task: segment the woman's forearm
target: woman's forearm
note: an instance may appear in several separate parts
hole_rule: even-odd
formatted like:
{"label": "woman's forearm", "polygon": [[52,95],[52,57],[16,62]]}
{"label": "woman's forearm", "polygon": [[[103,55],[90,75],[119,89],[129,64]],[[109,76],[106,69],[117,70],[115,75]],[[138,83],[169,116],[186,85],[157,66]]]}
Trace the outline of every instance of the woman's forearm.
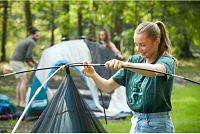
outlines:
{"label": "woman's forearm", "polygon": [[[161,72],[166,73],[166,69],[164,65],[160,64],[156,64],[140,63],[133,63],[127,62],[126,61],[125,66],[132,66],[134,68],[134,67],[136,68],[140,68],[150,70],[157,71]],[[151,77],[154,76],[164,76],[164,74],[154,72],[148,71],[138,69],[131,69],[130,67],[129,71],[130,70],[137,73],[142,74],[142,75]]]}
{"label": "woman's forearm", "polygon": [[96,73],[95,74],[93,77],[91,77],[95,83],[98,88],[104,92],[110,92],[115,89],[118,85],[117,83],[113,82],[113,80],[111,79],[108,80],[101,77]]}

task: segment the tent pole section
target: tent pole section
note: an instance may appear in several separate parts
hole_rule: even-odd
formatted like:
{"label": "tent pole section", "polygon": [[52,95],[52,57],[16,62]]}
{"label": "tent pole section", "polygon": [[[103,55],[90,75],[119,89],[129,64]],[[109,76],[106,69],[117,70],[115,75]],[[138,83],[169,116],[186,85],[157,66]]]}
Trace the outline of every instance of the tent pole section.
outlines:
{"label": "tent pole section", "polygon": [[108,126],[106,114],[105,107],[103,99],[102,91],[100,89],[100,91],[102,102],[104,112],[104,116],[106,124],[106,131],[108,134]]}
{"label": "tent pole section", "polygon": [[4,77],[17,74],[28,72],[31,72],[36,71],[49,69],[56,68],[60,68],[60,66],[51,66],[53,67],[48,67],[35,69],[26,70],[22,71],[9,73],[1,75],[0,74],[0,78],[3,77]]}
{"label": "tent pole section", "polygon": [[65,65],[66,74],[70,74],[69,65],[67,65],[66,67]]}
{"label": "tent pole section", "polygon": [[25,108],[19,119],[14,128],[12,131],[12,133],[15,133],[16,130],[24,116],[31,104],[35,98],[41,90],[43,86],[47,83],[49,79],[55,75],[58,71],[66,66],[67,65],[63,65],[62,67],[61,65],[59,69],[58,69],[49,77],[48,78],[36,91],[34,95],[28,104]]}
{"label": "tent pole section", "polygon": [[[146,69],[142,68],[138,68],[130,66],[122,66],[122,68],[127,69],[134,69],[143,70],[147,71],[154,72],[162,74],[168,75],[182,79],[183,79],[190,82],[197,84],[199,84],[200,86],[200,82],[195,81],[184,77],[178,75],[165,72],[162,72],[154,70]],[[69,66],[71,67],[76,66],[105,66],[105,64],[70,64]]]}

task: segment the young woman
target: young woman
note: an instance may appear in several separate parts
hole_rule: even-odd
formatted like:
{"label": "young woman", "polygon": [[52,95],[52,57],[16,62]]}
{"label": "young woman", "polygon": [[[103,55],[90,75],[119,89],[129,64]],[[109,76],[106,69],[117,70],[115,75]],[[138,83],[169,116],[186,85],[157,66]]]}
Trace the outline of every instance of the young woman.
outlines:
{"label": "young woman", "polygon": [[[39,31],[38,29],[34,27],[30,27],[29,30],[29,34],[27,38],[26,38],[20,42],[18,44],[15,49],[13,54],[10,60],[10,64],[15,72],[22,71],[26,70],[25,69],[24,62],[27,62],[30,67],[34,67],[37,63],[36,62],[33,58],[32,55],[34,47],[36,42],[39,38]],[[22,73],[20,74],[16,74],[15,78],[16,77],[18,81],[16,89],[16,104],[14,104],[18,107],[20,107],[24,108],[26,104],[26,92],[28,79],[27,78],[26,73]]]}
{"label": "young woman", "polygon": [[110,41],[110,37],[107,31],[108,30],[106,30],[102,28],[99,33],[98,38],[99,40],[99,44],[103,46],[104,47],[106,47],[110,49],[114,52],[116,56],[118,56],[119,59],[123,59],[123,57],[121,53],[116,47],[113,42]]}
{"label": "young woman", "polygon": [[[170,73],[174,73],[174,69],[177,64],[177,60],[171,55],[171,50],[170,41],[168,35],[167,30],[163,22],[158,21],[156,22],[144,22],[138,25],[134,33],[134,41],[136,48],[139,53],[138,55],[134,55],[126,62],[114,59],[106,62],[105,64],[106,68],[115,69],[119,70],[111,78],[107,80],[99,76],[95,71],[93,67],[89,66],[84,66],[82,72],[84,75],[92,78],[98,87],[100,89],[105,92],[109,92],[113,90],[120,85],[126,86],[127,103],[133,112],[133,116],[131,120],[132,124],[131,128],[130,133],[174,133],[174,128],[169,113],[172,109],[171,102],[171,97],[174,78],[171,76],[159,73],[136,69],[125,69],[121,67],[126,66],[130,66],[134,68],[140,68]],[[88,62],[84,60],[84,64],[88,64]]]}

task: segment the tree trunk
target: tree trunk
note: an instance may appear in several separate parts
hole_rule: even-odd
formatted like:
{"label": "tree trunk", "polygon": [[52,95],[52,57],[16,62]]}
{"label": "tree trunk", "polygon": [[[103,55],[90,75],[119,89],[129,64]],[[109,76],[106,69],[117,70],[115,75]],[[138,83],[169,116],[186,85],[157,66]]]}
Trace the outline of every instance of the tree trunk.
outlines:
{"label": "tree trunk", "polygon": [[194,57],[191,51],[190,50],[190,39],[189,41],[188,36],[186,32],[183,34],[184,38],[184,44],[181,48],[181,52],[180,57],[184,59],[185,57],[186,59],[193,58]]}
{"label": "tree trunk", "polygon": [[[136,29],[138,22],[139,24],[140,18],[139,20],[138,9],[136,9],[140,7],[139,6],[138,1],[135,1],[135,6],[134,10],[135,14],[135,24],[137,25],[133,25],[133,31],[135,31],[135,27]],[[136,54],[135,53],[134,48],[135,50],[135,44],[133,41],[132,50],[132,55]],[[133,33],[134,35],[134,32]]]}
{"label": "tree trunk", "polygon": [[152,22],[154,18],[154,13],[153,15],[154,11],[154,7],[156,3],[153,1],[152,0],[150,6],[151,4],[150,8],[151,7],[149,12],[151,16],[150,22],[151,21]]}
{"label": "tree trunk", "polygon": [[[92,17],[90,18],[89,31],[89,36],[88,40],[95,41],[96,36],[95,38],[96,33],[95,30],[95,25],[93,19],[92,21]],[[97,12],[98,9],[98,5],[94,2],[93,1],[93,5],[92,10],[93,8],[92,12]]]}
{"label": "tree trunk", "polygon": [[50,21],[51,32],[50,45],[51,46],[55,45],[54,44],[54,31],[55,27],[54,22],[55,17],[54,14],[54,5],[55,4],[51,3],[51,23]]}
{"label": "tree trunk", "polygon": [[92,19],[90,19],[89,31],[89,35],[88,40],[93,41],[95,41],[95,37],[96,39],[95,34],[96,36],[95,29],[95,25]]}
{"label": "tree trunk", "polygon": [[27,34],[29,31],[29,27],[32,26],[32,16],[30,6],[30,1],[28,0],[26,1],[25,2],[24,8],[26,21]]}
{"label": "tree trunk", "polygon": [[81,26],[82,20],[82,13],[80,7],[78,10],[78,35],[80,38],[83,34],[82,29],[82,24]]}
{"label": "tree trunk", "polygon": [[70,25],[69,12],[70,8],[69,5],[69,1],[66,1],[64,2],[62,8],[63,6],[63,12],[65,12],[65,16],[66,15],[69,17],[65,17],[64,23],[62,23],[62,29],[63,33],[62,31],[62,37],[63,41],[66,40],[67,40],[67,38],[69,35],[69,30],[70,28],[69,23]]}
{"label": "tree trunk", "polygon": [[8,12],[7,10],[8,8],[8,1],[3,1],[3,14],[2,29],[2,39],[1,44],[2,42],[1,51],[1,62],[5,61],[6,57],[6,53],[5,49],[6,43],[7,27]]}
{"label": "tree trunk", "polygon": [[123,18],[121,18],[121,17],[123,13],[124,5],[121,1],[119,5],[118,4],[118,3],[113,6],[117,6],[116,7],[115,11],[116,10],[115,12],[117,12],[113,14],[113,18],[114,28],[111,28],[111,37],[113,42],[119,50],[121,50],[120,46],[121,38],[121,34],[123,30]]}

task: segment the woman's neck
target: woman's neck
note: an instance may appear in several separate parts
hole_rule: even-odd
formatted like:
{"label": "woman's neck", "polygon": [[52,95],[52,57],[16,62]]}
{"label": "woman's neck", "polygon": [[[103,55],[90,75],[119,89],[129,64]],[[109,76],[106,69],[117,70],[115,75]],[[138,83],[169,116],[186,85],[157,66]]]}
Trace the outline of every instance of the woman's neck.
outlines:
{"label": "woman's neck", "polygon": [[146,59],[146,63],[152,64],[150,63],[152,63],[159,57],[158,53],[154,53],[151,57],[147,58]]}

